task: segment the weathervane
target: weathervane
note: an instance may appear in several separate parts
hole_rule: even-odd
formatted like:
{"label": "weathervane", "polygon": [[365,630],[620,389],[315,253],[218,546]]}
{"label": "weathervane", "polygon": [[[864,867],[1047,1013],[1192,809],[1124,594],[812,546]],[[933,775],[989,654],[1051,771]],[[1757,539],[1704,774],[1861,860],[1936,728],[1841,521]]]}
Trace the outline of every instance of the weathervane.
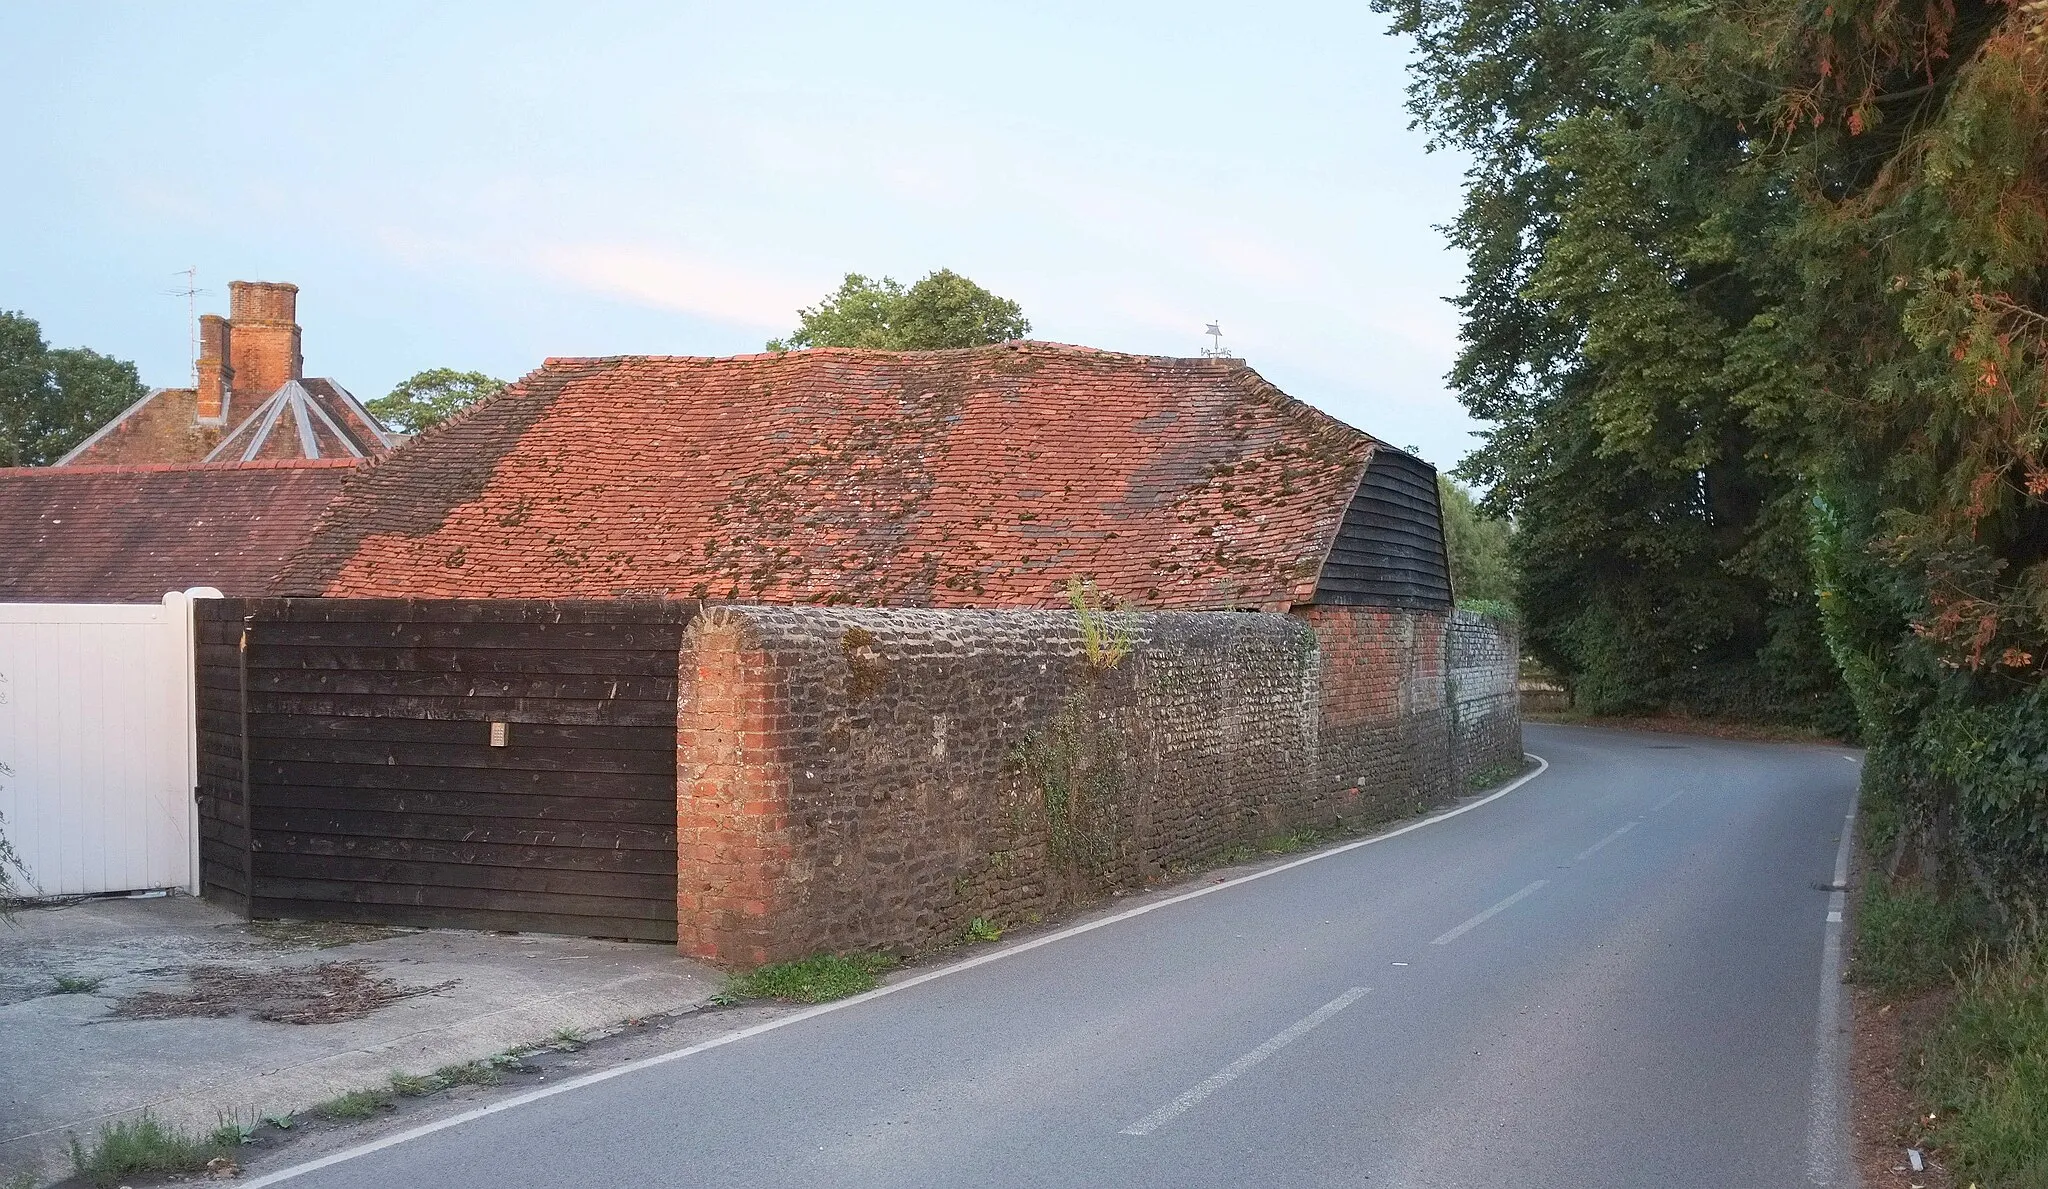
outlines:
{"label": "weathervane", "polygon": [[1222,334],[1218,322],[1212,321],[1207,324],[1205,333],[1212,338],[1212,346],[1201,350],[1201,356],[1209,358],[1232,358],[1232,352],[1228,349],[1221,346],[1221,338]]}

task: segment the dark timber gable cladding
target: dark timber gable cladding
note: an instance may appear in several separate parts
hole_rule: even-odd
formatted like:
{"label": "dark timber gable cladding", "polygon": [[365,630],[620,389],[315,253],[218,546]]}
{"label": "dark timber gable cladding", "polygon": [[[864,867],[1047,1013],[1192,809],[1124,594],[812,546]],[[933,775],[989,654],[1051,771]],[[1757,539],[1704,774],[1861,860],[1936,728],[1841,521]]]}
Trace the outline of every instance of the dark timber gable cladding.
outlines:
{"label": "dark timber gable cladding", "polygon": [[1417,458],[1382,445],[1377,448],[1344,516],[1318,580],[1313,602],[1322,605],[1355,606],[1389,606],[1420,609],[1444,609],[1453,605],[1435,469]]}

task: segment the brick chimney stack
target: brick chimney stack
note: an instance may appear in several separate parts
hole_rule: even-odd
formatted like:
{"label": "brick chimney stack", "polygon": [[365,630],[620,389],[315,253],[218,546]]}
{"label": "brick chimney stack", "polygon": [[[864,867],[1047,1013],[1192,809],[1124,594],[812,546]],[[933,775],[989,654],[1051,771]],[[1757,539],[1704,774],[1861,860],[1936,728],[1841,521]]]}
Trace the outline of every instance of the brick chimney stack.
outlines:
{"label": "brick chimney stack", "polygon": [[233,370],[228,366],[230,330],[228,321],[219,315],[207,314],[200,317],[200,351],[198,363],[196,415],[202,425],[222,425],[227,411],[228,394],[233,385]]}
{"label": "brick chimney stack", "polygon": [[230,281],[230,307],[226,354],[230,367],[230,390],[234,396],[250,398],[252,407],[289,381],[302,378],[301,331],[295,320],[297,286],[286,283]]}

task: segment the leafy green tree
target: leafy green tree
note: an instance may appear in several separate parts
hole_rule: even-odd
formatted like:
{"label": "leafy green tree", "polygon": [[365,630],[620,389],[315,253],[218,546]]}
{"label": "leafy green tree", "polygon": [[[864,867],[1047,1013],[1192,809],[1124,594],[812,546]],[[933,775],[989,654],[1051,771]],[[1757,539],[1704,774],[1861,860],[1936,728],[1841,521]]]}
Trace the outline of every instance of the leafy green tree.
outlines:
{"label": "leafy green tree", "polygon": [[1470,601],[1510,605],[1516,597],[1516,577],[1509,551],[1512,532],[1510,523],[1486,513],[1468,490],[1444,475],[1438,480],[1446,543],[1454,592],[1460,602]]}
{"label": "leafy green tree", "polygon": [[46,345],[37,322],[17,312],[0,311],[0,466],[39,466],[53,463],[147,392],[134,364],[84,349],[52,349]]}
{"label": "leafy green tree", "polygon": [[1845,685],[1871,756],[1864,772],[1873,831],[1945,881],[1967,880],[1992,899],[2048,895],[2048,324],[2048,7],[1995,0],[1698,5],[1687,0],[1605,0],[1529,7],[1504,0],[1379,0],[1421,49],[1413,109],[1438,142],[1473,154],[1468,200],[1452,235],[1470,256],[1463,351],[1453,378],[1470,409],[1495,427],[1465,472],[1490,483],[1489,503],[1512,514],[1529,642],[1592,708],[1746,705],[1826,724]]}
{"label": "leafy green tree", "polygon": [[1789,458],[1766,447],[1740,396],[1757,384],[1754,361],[1730,331],[1753,318],[1782,266],[1755,246],[1782,198],[1731,176],[1748,151],[1736,117],[1658,104],[1656,5],[1597,2],[1532,7],[1503,0],[1376,0],[1420,47],[1409,106],[1434,143],[1470,154],[1466,200],[1450,236],[1468,255],[1462,349],[1450,378],[1467,407],[1493,429],[1459,472],[1489,486],[1488,509],[1515,521],[1512,543],[1528,649],[1563,677],[1582,708],[1608,712],[1669,710],[1790,717],[1840,726],[1847,705],[1826,658],[1805,544],[1802,477]]}
{"label": "leafy green tree", "polygon": [[875,280],[856,273],[848,273],[837,290],[816,306],[799,310],[800,325],[789,336],[768,342],[768,350],[780,351],[817,347],[849,347],[894,350],[931,350],[989,345],[1027,336],[1031,328],[1018,303],[999,297],[951,270],[938,270],[907,288],[888,276]]}
{"label": "leafy green tree", "polygon": [[367,402],[365,407],[389,428],[406,433],[417,433],[439,424],[460,410],[504,390],[506,382],[478,372],[436,368],[422,371],[403,381],[386,395]]}

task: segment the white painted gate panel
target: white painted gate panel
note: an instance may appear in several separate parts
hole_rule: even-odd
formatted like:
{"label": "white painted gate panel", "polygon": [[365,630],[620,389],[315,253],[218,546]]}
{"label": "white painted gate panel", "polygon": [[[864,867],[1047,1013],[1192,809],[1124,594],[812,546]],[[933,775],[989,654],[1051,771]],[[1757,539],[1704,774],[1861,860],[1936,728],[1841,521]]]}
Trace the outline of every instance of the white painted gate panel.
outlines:
{"label": "white painted gate panel", "polygon": [[1,826],[28,868],[33,894],[54,896],[166,888],[197,889],[192,623],[189,596],[172,592],[158,605],[56,604],[0,604],[0,762],[12,771],[0,774]]}

